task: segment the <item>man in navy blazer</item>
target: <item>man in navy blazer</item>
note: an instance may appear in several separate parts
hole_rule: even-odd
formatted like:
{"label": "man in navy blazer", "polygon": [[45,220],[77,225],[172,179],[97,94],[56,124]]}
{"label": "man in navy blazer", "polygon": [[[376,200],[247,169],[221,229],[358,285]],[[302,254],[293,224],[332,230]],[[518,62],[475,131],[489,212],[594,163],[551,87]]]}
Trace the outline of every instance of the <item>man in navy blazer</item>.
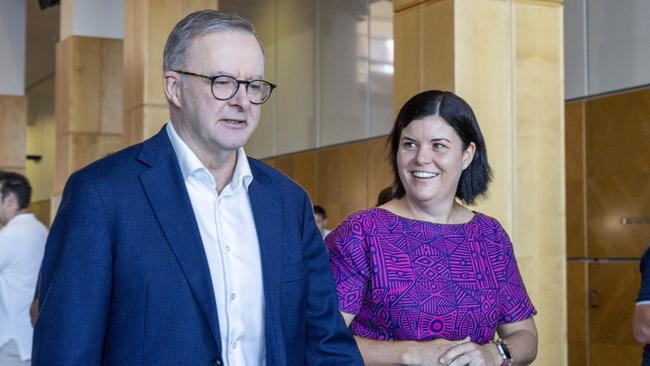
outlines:
{"label": "man in navy blazer", "polygon": [[110,155],[71,175],[46,245],[40,280],[40,308],[34,336],[33,365],[219,365],[234,366],[363,365],[356,345],[338,313],[335,289],[323,242],[314,222],[311,204],[306,192],[282,174],[256,160],[247,158],[242,147],[258,125],[261,104],[268,99],[275,85],[263,80],[264,56],[251,23],[237,16],[209,10],[194,12],[178,23],[165,43],[163,85],[170,109],[171,121],[152,139]]}

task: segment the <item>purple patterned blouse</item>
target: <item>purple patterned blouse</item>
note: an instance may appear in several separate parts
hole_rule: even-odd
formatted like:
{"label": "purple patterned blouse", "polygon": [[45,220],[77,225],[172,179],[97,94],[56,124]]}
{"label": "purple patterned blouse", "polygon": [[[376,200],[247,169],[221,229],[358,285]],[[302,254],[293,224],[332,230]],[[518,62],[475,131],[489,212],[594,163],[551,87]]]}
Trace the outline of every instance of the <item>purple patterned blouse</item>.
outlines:
{"label": "purple patterned blouse", "polygon": [[518,269],[509,237],[497,221],[491,217],[478,213],[467,223],[445,225],[409,219],[379,208],[373,208],[352,214],[325,238],[330,255],[330,262],[337,285],[340,310],[356,316],[349,327],[356,336],[382,340],[411,340],[424,341],[440,338],[457,341],[469,335],[474,343],[483,344],[493,339],[498,324],[520,321],[535,315],[536,311],[527,294]]}

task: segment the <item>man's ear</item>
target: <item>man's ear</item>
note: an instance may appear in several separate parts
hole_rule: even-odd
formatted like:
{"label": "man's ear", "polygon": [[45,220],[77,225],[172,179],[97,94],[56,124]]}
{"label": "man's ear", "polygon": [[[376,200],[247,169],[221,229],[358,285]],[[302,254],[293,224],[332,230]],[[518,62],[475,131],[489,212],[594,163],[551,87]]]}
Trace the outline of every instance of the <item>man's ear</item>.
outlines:
{"label": "man's ear", "polygon": [[181,97],[182,99],[181,90],[181,82],[179,74],[173,71],[164,71],[163,76],[163,89],[165,93],[167,100],[173,105],[178,108],[182,107],[181,106]]}

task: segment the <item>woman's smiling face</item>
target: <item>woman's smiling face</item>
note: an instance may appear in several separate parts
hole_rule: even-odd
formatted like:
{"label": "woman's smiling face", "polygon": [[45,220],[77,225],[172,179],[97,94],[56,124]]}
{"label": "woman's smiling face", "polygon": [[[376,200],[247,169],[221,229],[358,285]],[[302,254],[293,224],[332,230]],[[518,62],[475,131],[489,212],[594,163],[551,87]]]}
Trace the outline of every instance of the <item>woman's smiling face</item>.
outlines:
{"label": "woman's smiling face", "polygon": [[402,131],[397,156],[397,166],[401,182],[404,187],[406,197],[415,203],[442,203],[454,199],[462,171],[471,163],[476,145],[472,142],[465,148],[462,140],[453,128],[444,120],[438,116],[429,116],[410,122]]}

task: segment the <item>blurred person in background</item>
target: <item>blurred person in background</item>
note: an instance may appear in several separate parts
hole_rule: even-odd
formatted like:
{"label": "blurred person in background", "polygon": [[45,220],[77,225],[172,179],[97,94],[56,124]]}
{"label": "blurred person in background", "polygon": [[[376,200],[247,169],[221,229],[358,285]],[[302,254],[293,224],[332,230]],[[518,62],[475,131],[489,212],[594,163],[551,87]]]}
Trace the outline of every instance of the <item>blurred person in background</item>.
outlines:
{"label": "blurred person in background", "polygon": [[31,187],[27,178],[20,174],[6,171],[0,171],[0,366],[31,365],[32,340],[33,330],[30,318],[30,308],[34,295],[40,266],[47,236],[47,229],[33,214],[27,211],[31,197]]}
{"label": "blurred person in background", "polygon": [[332,231],[327,228],[328,222],[326,209],[319,205],[313,205],[313,211],[316,224],[321,234],[322,238],[324,238]]}

